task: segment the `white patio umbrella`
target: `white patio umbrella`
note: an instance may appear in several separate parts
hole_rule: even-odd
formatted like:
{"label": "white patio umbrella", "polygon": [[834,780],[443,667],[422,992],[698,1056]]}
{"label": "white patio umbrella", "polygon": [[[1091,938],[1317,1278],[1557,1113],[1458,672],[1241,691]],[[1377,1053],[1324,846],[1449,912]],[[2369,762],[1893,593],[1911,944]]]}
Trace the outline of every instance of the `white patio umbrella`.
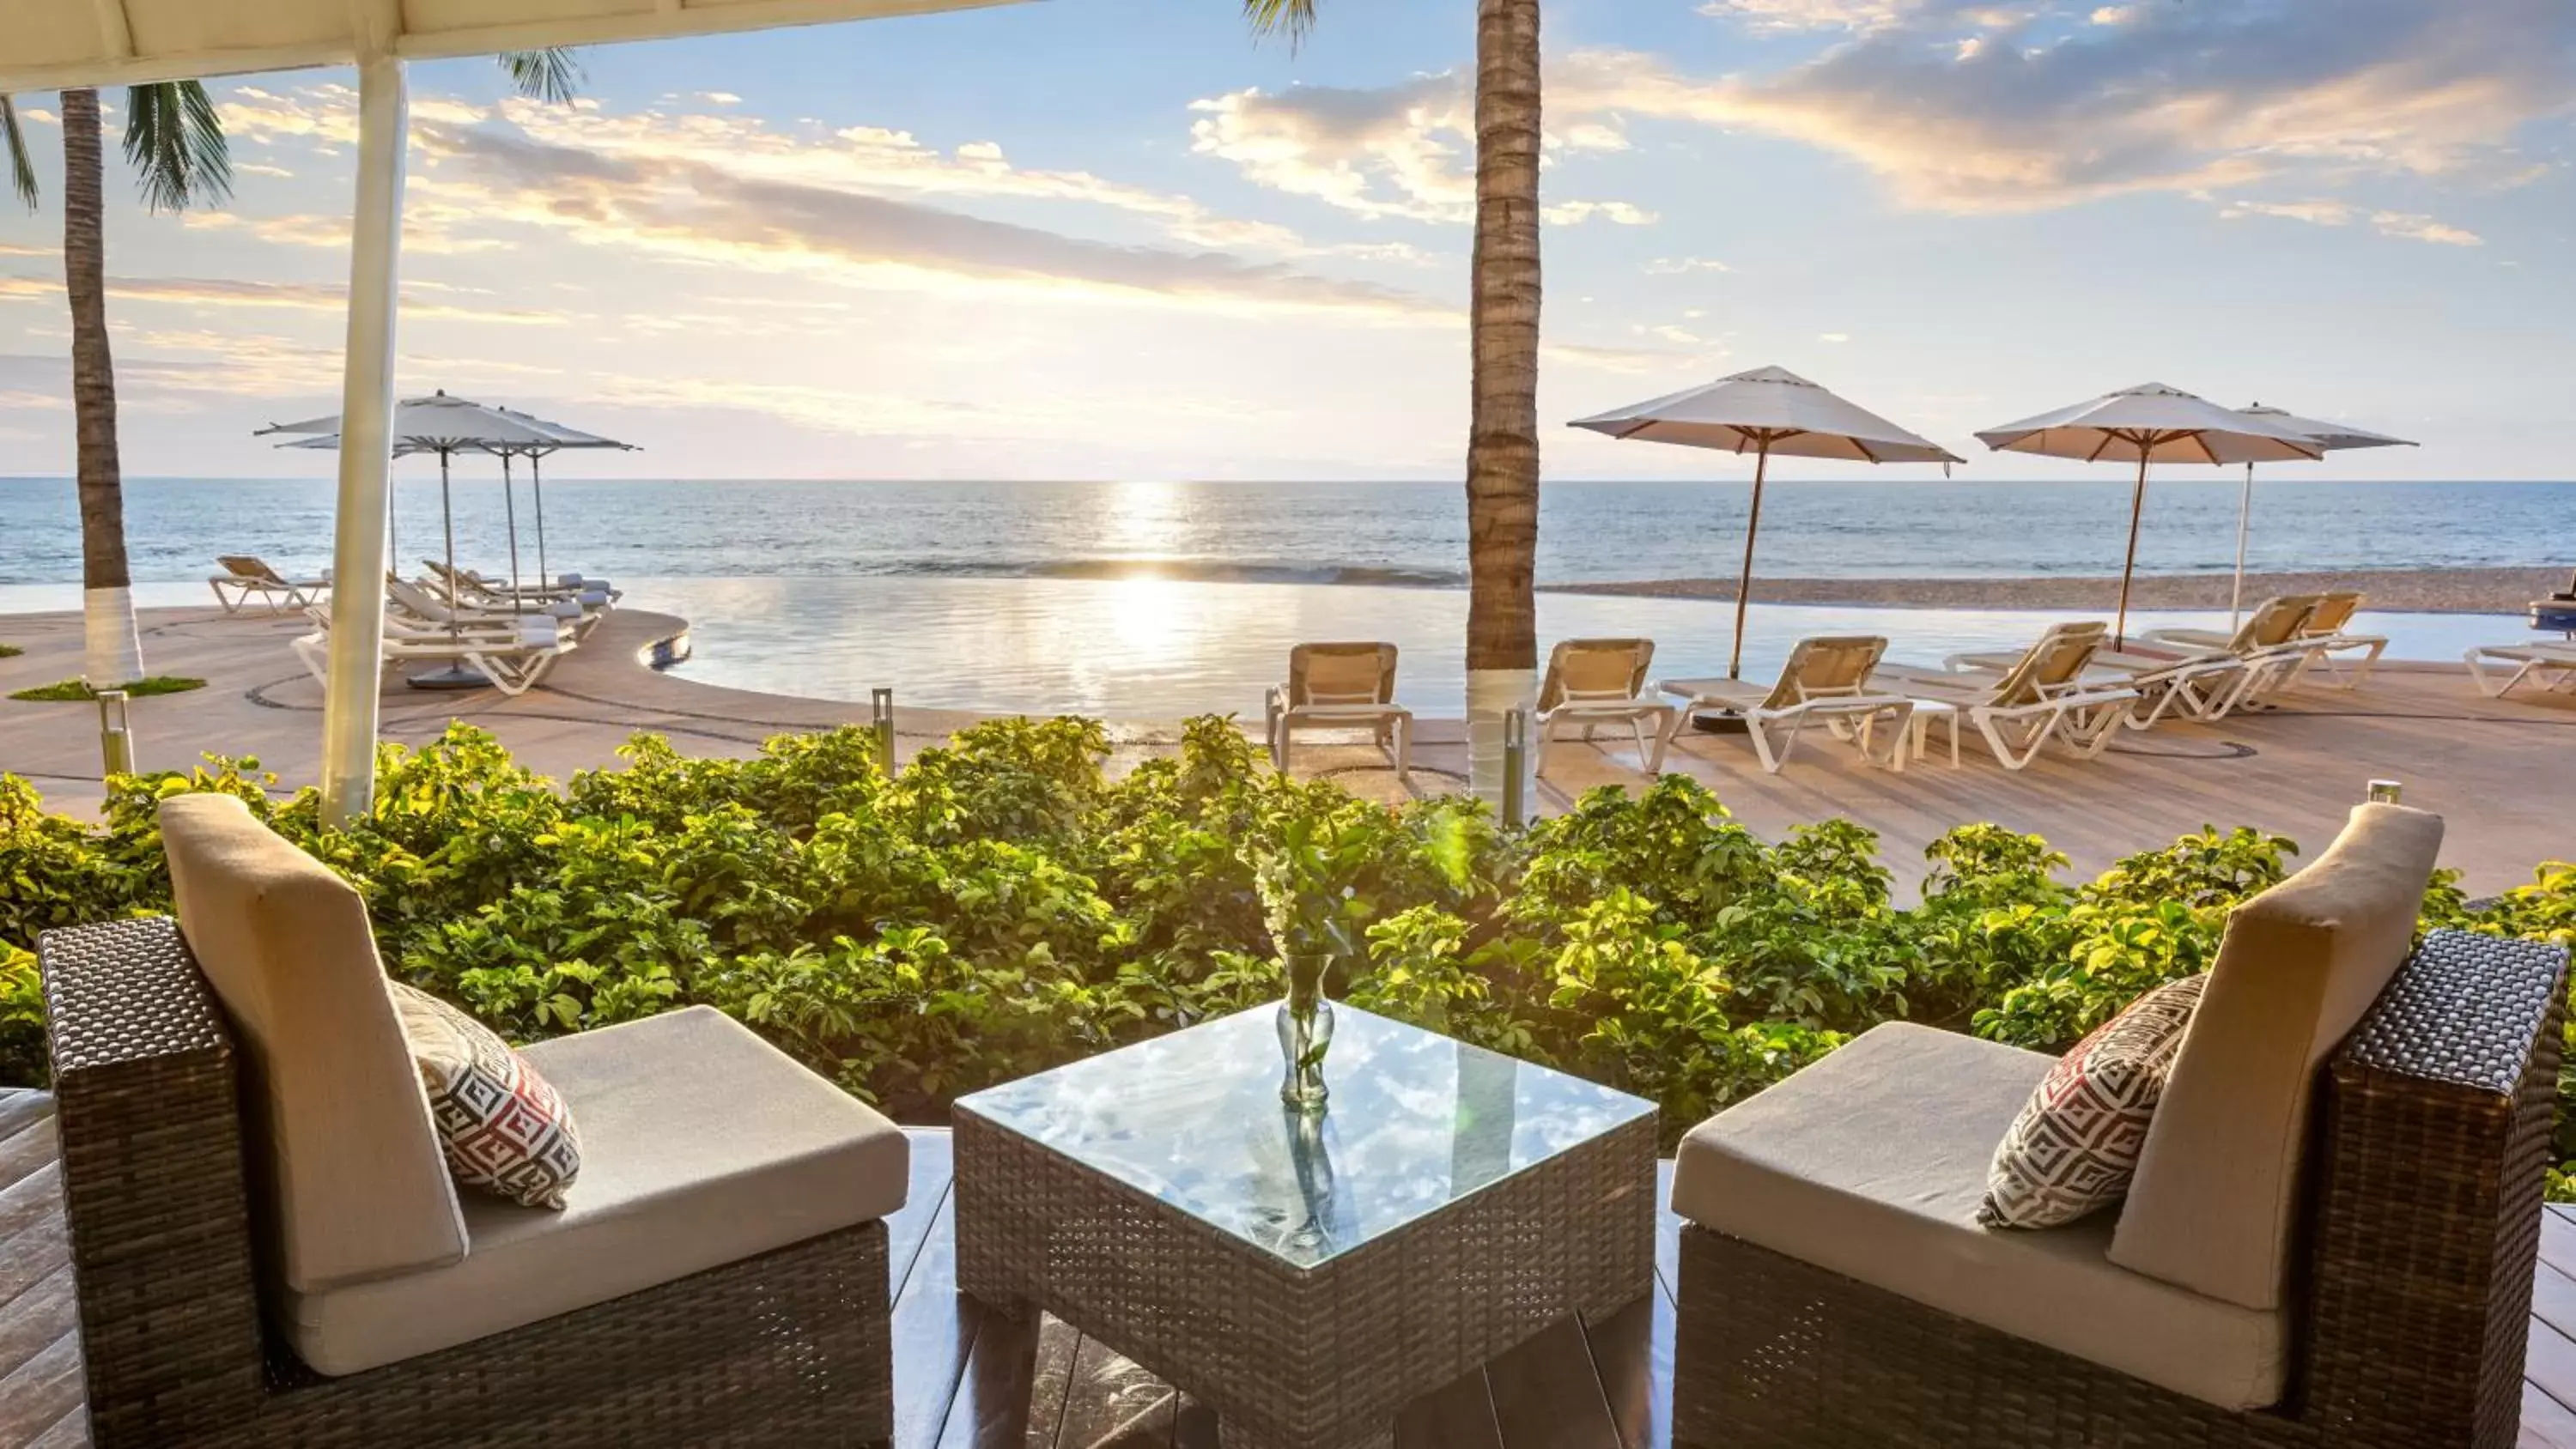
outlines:
{"label": "white patio umbrella", "polygon": [[[2306,435],[2324,451],[2396,446],[2418,446],[2415,442],[2342,424],[2303,417],[2257,403],[2240,410],[2245,416],[2259,418]],[[2254,481],[2254,462],[2247,461],[2240,503],[2240,524],[2236,546],[2234,579],[2231,595],[2231,630],[2241,618],[2242,592]]]}
{"label": "white patio umbrella", "polygon": [[2186,462],[2218,465],[2320,458],[2323,450],[2312,438],[2267,419],[2236,412],[2164,384],[2148,383],[1976,434],[1992,449],[2087,461],[2135,461],[2138,465],[2114,643],[2125,643],[2125,619],[2133,578],[2136,548],[2150,464],[2157,462]]}
{"label": "white patio umbrella", "polygon": [[527,457],[530,462],[540,576],[542,580],[553,581],[546,558],[545,528],[541,470],[541,460],[553,452],[563,450],[640,450],[637,446],[537,418],[514,409],[502,407],[497,410],[506,417],[525,426],[548,434],[554,441],[545,445],[510,448],[502,453],[506,483],[510,457],[515,454]]}
{"label": "white patio umbrella", "polygon": [[1738,594],[1728,677],[1738,677],[1760,511],[1769,458],[1775,454],[1871,463],[1964,461],[1941,447],[1785,369],[1771,365],[1738,373],[1710,384],[1575,421],[1568,425],[1616,437],[1755,454],[1757,459]]}
{"label": "white patio umbrella", "polygon": [[[455,562],[450,474],[452,457],[459,452],[495,453],[497,449],[547,443],[549,435],[507,416],[501,409],[450,396],[440,390],[429,396],[403,400],[396,406],[391,427],[392,451],[397,456],[435,454],[439,460],[446,565],[453,574]],[[283,447],[337,448],[341,421],[337,415],[259,429],[253,436],[287,434],[308,435]],[[459,664],[408,677],[408,683],[424,688],[475,687],[486,682],[480,673]],[[514,613],[519,607],[516,598],[517,564],[514,499],[505,490],[505,512],[509,521]],[[451,636],[460,632],[455,621],[450,621]]]}

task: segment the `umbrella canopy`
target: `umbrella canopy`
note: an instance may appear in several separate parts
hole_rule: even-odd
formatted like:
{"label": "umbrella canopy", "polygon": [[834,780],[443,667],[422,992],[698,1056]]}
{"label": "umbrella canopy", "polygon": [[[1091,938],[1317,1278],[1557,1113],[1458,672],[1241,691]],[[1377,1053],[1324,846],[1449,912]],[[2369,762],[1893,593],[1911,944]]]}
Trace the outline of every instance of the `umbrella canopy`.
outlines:
{"label": "umbrella canopy", "polygon": [[1868,462],[1964,462],[1947,450],[1783,368],[1767,366],[1735,374],[1710,384],[1572,422],[1571,426],[1615,437],[1755,454],[1757,461],[1738,594],[1728,677],[1739,677],[1758,523],[1768,460],[1774,454]]}
{"label": "umbrella canopy", "polygon": [[[2256,403],[2238,411],[2245,415],[2302,433],[2325,452],[2393,446],[2419,446],[2412,441],[2347,425],[2296,415],[2285,410]],[[2240,501],[2240,523],[2231,596],[2231,630],[2242,617],[2242,594],[2253,491],[2254,464],[2248,461]]]}
{"label": "umbrella canopy", "polygon": [[[429,396],[406,399],[397,404],[389,432],[397,447],[407,445],[411,452],[493,451],[497,447],[521,447],[546,444],[550,436],[525,415],[513,417],[508,410],[449,396],[442,390]],[[282,434],[336,435],[341,432],[341,419],[336,415],[259,429],[254,436]]]}
{"label": "umbrella canopy", "polygon": [[1978,438],[1994,450],[2089,461],[2135,461],[2138,466],[2114,642],[2125,642],[2125,625],[2149,466],[2156,462],[2223,464],[2319,459],[2324,451],[2313,438],[2269,419],[2233,411],[2162,383],[2147,383],[1979,433]]}
{"label": "umbrella canopy", "polygon": [[1941,447],[1785,369],[1774,366],[1748,370],[1709,384],[1583,419],[1569,425],[1619,438],[1661,442],[1741,453],[1752,452],[1870,462],[1964,462]]}

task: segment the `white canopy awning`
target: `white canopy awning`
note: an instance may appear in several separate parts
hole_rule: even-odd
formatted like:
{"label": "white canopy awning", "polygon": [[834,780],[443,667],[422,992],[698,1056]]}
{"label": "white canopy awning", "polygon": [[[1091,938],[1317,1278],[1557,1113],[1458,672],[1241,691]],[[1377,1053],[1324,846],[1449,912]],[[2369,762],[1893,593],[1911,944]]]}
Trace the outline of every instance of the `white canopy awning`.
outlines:
{"label": "white canopy awning", "polygon": [[978,7],[1008,0],[8,0],[0,27],[0,93],[220,76],[354,63],[365,49],[413,59],[719,33]]}

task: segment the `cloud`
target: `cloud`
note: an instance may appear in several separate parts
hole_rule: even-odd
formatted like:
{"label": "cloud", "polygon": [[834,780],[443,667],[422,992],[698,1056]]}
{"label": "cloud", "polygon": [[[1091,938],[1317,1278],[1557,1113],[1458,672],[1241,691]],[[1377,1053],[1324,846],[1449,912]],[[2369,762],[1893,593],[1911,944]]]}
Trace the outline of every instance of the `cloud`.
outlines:
{"label": "cloud", "polygon": [[1641,226],[1654,224],[1659,218],[1657,214],[1625,202],[1573,201],[1543,208],[1542,217],[1547,223],[1555,225],[1577,225],[1597,215],[1620,225]]}
{"label": "cloud", "polygon": [[[342,284],[265,282],[222,278],[131,278],[109,276],[106,289],[112,299],[189,307],[280,308],[340,313],[346,311],[346,288]],[[434,283],[414,282],[401,300],[405,320],[439,319],[536,326],[562,325],[567,319],[561,315],[534,311],[473,307],[424,299],[419,292],[439,290]],[[0,275],[0,302],[59,299],[63,293],[63,283],[46,278]]]}
{"label": "cloud", "polygon": [[1713,18],[1738,20],[1758,31],[1871,30],[1893,25],[1918,7],[1918,0],[1709,0],[1699,7],[1699,13]]}
{"label": "cloud", "polygon": [[2335,179],[2373,173],[2462,176],[2500,182],[2529,172],[2512,148],[2523,128],[2576,106],[2566,75],[2576,62],[2576,7],[2559,0],[2246,0],[2225,4],[2143,4],[2121,10],[2113,24],[2084,4],[2030,4],[2007,10],[1928,1],[1890,6],[1777,1],[1779,16],[1836,21],[1856,33],[1810,60],[1764,77],[1693,78],[1652,55],[1598,48],[1566,56],[1550,75],[1550,110],[1559,117],[1647,117],[1769,132],[1840,153],[1883,178],[1903,204],[1950,211],[2027,211],[2136,191],[2225,191],[2294,172]]}
{"label": "cloud", "polygon": [[1725,354],[1724,347],[1702,343],[1702,350],[1677,352],[1666,349],[1611,347],[1550,342],[1541,344],[1541,359],[1558,364],[1628,375],[1650,375],[1706,367]]}
{"label": "cloud", "polygon": [[[1303,86],[1275,94],[1250,88],[1192,102],[1192,151],[1230,162],[1249,180],[1268,189],[1315,199],[1358,216],[1451,225],[1473,222],[1473,102],[1461,77],[1443,72],[1376,89]],[[1629,141],[1616,115],[1569,116],[1542,138],[1549,153],[1626,150]],[[1551,224],[1577,225],[1596,216],[1624,225],[1649,224],[1654,215],[1628,202],[1572,199],[1549,206],[1545,214]]]}
{"label": "cloud", "polygon": [[2342,227],[2366,220],[2384,236],[2462,247],[2482,246],[2485,240],[2475,232],[2442,222],[2426,214],[2371,209],[2334,199],[2314,199],[2280,204],[2248,200],[2230,201],[2218,213],[2223,220],[2255,216],[2293,220],[2319,226]]}
{"label": "cloud", "polygon": [[1648,275],[1673,276],[1697,273],[1729,273],[1735,269],[1723,261],[1716,258],[1682,257],[1678,258],[1657,258],[1645,263],[1642,269]]}
{"label": "cloud", "polygon": [[487,130],[454,130],[438,141],[483,191],[476,204],[485,214],[564,228],[584,244],[628,247],[682,260],[806,273],[847,285],[917,291],[929,286],[1012,292],[1032,299],[1154,301],[1257,312],[1331,313],[1365,320],[1451,323],[1456,309],[1373,283],[1329,278],[1218,252],[1113,245],[892,199],[796,182],[752,178],[684,156],[600,152],[523,140]]}
{"label": "cloud", "polygon": [[1851,335],[1843,332],[1826,332],[1818,334],[1818,340],[1823,343],[1840,345],[1848,343],[1851,339]]}

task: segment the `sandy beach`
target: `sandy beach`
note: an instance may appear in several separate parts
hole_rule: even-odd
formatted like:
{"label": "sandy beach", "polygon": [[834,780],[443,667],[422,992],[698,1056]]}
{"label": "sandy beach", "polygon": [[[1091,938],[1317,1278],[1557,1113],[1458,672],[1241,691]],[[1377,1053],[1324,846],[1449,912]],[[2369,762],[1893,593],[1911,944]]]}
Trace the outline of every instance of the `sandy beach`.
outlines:
{"label": "sandy beach", "polygon": [[[2003,578],[1756,578],[1751,597],[1761,603],[1912,607],[1950,609],[2110,610],[2118,600],[2119,578],[2115,575]],[[2246,576],[2245,599],[2249,604],[2269,595],[2357,588],[2367,593],[2367,607],[2406,612],[2523,614],[2530,601],[2567,586],[2566,570],[2515,568],[2259,573]],[[2140,575],[2134,580],[2131,604],[2136,609],[2226,609],[2233,579],[2226,574]],[[1541,584],[1543,591],[1732,600],[1737,588],[1734,578],[1685,578],[1626,582]]]}

